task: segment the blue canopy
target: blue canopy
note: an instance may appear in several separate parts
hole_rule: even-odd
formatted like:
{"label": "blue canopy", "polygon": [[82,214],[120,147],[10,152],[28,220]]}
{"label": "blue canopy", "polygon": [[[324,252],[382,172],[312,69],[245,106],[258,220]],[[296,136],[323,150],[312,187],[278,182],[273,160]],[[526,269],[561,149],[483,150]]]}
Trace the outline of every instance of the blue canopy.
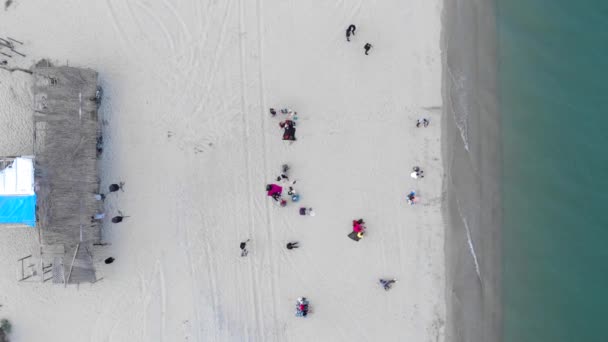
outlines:
{"label": "blue canopy", "polygon": [[29,195],[25,196],[0,196],[0,223],[6,223],[23,224],[34,227],[36,223],[35,211],[36,205],[36,195]]}

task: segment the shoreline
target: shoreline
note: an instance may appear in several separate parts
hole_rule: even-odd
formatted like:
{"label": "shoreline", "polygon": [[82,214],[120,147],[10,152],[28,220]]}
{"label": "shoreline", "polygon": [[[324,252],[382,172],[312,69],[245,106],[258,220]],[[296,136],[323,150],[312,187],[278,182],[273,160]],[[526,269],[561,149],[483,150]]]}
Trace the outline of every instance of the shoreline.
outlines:
{"label": "shoreline", "polygon": [[442,16],[442,34],[441,39],[443,68],[442,89],[444,106],[442,136],[442,152],[445,168],[444,191],[445,195],[443,210],[446,223],[445,244],[446,270],[446,311],[447,317],[446,340],[451,342],[502,341],[502,307],[501,303],[502,253],[501,225],[502,221],[501,186],[502,158],[500,116],[498,109],[497,76],[497,41],[494,4],[483,3],[470,0],[460,0],[456,2],[445,1]]}

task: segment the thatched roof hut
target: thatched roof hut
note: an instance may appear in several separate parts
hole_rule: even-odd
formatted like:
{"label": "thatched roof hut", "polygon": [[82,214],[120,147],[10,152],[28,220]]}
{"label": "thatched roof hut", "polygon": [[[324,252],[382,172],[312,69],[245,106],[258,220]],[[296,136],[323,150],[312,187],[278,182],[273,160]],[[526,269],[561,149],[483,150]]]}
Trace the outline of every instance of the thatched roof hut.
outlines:
{"label": "thatched roof hut", "polygon": [[71,67],[54,67],[47,63],[42,62],[33,68],[34,86],[34,137],[37,225],[40,229],[42,257],[53,262],[54,280],[65,283],[94,282],[95,278],[92,256],[92,244],[101,242],[101,223],[90,218],[103,210],[102,202],[95,199],[94,195],[99,192],[99,184],[97,158],[97,139],[100,131],[98,119],[96,98],[98,90],[97,81],[97,71]]}

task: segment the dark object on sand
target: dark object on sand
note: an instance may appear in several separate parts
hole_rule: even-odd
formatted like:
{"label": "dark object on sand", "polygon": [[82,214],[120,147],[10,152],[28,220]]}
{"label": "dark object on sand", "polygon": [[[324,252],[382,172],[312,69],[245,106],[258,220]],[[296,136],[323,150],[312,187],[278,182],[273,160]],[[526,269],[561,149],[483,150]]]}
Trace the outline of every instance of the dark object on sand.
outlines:
{"label": "dark object on sand", "polygon": [[287,242],[286,248],[290,250],[294,248],[299,248],[298,243],[299,242],[289,242],[288,244]]}
{"label": "dark object on sand", "polygon": [[111,192],[115,192],[119,190],[123,191],[124,182],[120,182],[117,184],[111,184],[109,187],[109,191]]}
{"label": "dark object on sand", "polygon": [[350,238],[355,241],[358,241],[362,238],[357,234],[359,233],[352,231],[354,232],[349,233],[348,236]]}
{"label": "dark object on sand", "polygon": [[382,286],[383,286],[384,290],[386,290],[387,291],[391,289],[392,284],[396,283],[398,281],[395,279],[380,279],[379,281]]}
{"label": "dark object on sand", "polygon": [[352,33],[353,37],[355,34],[356,26],[352,24],[347,28],[346,33],[346,35],[347,41],[351,42],[350,41],[350,37]]}
{"label": "dark object on sand", "polygon": [[98,157],[102,154],[103,150],[103,136],[98,136],[100,137],[97,137],[96,147],[97,153],[97,157]]}
{"label": "dark object on sand", "polygon": [[250,240],[251,239],[247,239],[246,241],[240,243],[240,248],[242,252],[241,253],[241,257],[244,257],[248,255],[248,251],[246,247],[246,245]]}
{"label": "dark object on sand", "polygon": [[111,219],[112,223],[119,223],[123,221],[124,216],[116,216]]}
{"label": "dark object on sand", "polygon": [[364,46],[366,56],[367,54],[368,56],[368,53],[372,46],[370,43],[366,43]]}
{"label": "dark object on sand", "polygon": [[274,116],[276,116],[276,110],[274,108],[270,108],[270,110],[269,110],[271,115]]}
{"label": "dark object on sand", "polygon": [[105,264],[110,264],[114,262],[116,260],[112,257],[109,257],[104,260]]}
{"label": "dark object on sand", "polygon": [[296,139],[295,134],[296,130],[294,126],[289,125],[287,126],[286,126],[284,131],[283,140],[295,141]]}

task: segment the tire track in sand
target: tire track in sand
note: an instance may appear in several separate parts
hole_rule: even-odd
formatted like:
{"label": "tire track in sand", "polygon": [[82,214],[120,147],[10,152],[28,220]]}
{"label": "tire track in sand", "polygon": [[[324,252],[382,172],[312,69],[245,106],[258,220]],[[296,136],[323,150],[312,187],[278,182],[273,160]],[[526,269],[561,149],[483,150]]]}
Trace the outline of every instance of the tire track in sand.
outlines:
{"label": "tire track in sand", "polygon": [[[180,189],[176,197],[173,202],[176,203],[176,211],[173,217],[176,223],[179,236],[179,242],[185,251],[186,261],[188,265],[190,287],[193,303],[194,321],[190,326],[196,327],[195,329],[194,340],[197,341],[201,340],[198,326],[199,327],[201,320],[201,314],[199,309],[199,305],[195,304],[201,302],[201,300],[198,289],[199,287],[196,268],[193,262],[192,251],[192,242],[190,231],[187,224],[183,223],[182,213],[180,205],[182,202],[178,199],[187,197],[182,188],[178,184],[174,184],[172,188],[176,189]],[[201,211],[199,211],[200,218],[200,222],[204,224],[204,217]]]}
{"label": "tire track in sand", "polygon": [[221,27],[220,34],[216,48],[214,50],[211,67],[207,74],[208,74],[206,86],[202,99],[199,101],[195,107],[194,114],[200,111],[208,100],[210,93],[211,87],[217,74],[219,58],[223,51],[224,50],[223,45],[225,38],[227,25],[231,7],[233,2],[229,1],[224,14]]}
{"label": "tire track in sand", "polygon": [[[240,61],[240,67],[241,77],[240,81],[241,91],[241,119],[244,130],[243,140],[245,155],[245,164],[247,188],[248,194],[247,207],[249,224],[248,226],[255,230],[255,219],[253,212],[251,201],[253,193],[251,167],[252,163],[251,152],[249,145],[250,128],[247,118],[248,101],[247,100],[247,88],[246,47],[243,33],[245,28],[244,13],[244,4],[242,0],[239,0],[239,39]],[[249,293],[254,302],[253,305],[256,311],[255,317],[256,331],[256,336],[265,336],[264,329],[264,325],[260,318],[265,316],[262,309],[262,303],[261,292],[259,280],[255,275],[252,267],[249,267],[249,276],[251,283],[249,287]]]}
{"label": "tire track in sand", "polygon": [[[265,110],[266,106],[265,94],[266,90],[263,68],[264,56],[263,46],[264,42],[263,30],[264,22],[262,0],[256,0],[257,23],[256,21],[257,38],[258,60],[257,66],[259,89],[259,100],[260,108],[259,112],[262,132],[263,137],[262,141],[263,161],[263,175],[268,176],[269,165],[268,157],[269,153],[268,148],[268,130]],[[277,314],[278,310],[277,295],[277,273],[279,270],[278,263],[279,257],[273,252],[275,249],[271,248],[270,258],[272,263],[272,271],[271,290],[273,302],[273,313],[274,327],[278,329]],[[273,222],[271,214],[271,207],[268,201],[264,201],[263,204],[266,221],[268,225],[267,234],[267,240],[274,243],[273,234],[275,228]]]}
{"label": "tire track in sand", "polygon": [[106,4],[109,12],[110,12],[110,21],[113,28],[119,41],[121,46],[120,53],[132,62],[132,64],[135,64],[136,60],[132,54],[125,51],[125,48],[129,46],[133,46],[132,42],[128,39],[128,35],[124,35],[125,30],[123,28],[120,24],[116,10],[112,4],[112,0],[106,0]]}

